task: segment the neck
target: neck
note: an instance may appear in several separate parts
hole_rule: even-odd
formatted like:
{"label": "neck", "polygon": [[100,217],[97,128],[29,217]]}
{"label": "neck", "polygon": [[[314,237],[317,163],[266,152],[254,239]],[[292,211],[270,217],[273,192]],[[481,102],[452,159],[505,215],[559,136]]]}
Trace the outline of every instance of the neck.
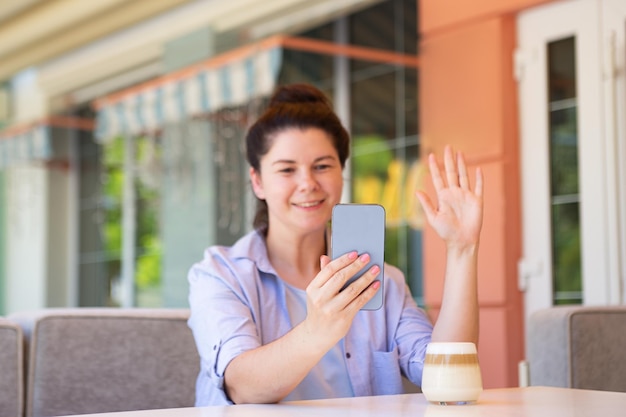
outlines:
{"label": "neck", "polygon": [[274,268],[282,279],[289,284],[297,288],[305,289],[320,270],[320,256],[326,254],[326,235],[325,230],[316,231],[306,235],[296,235],[292,233],[280,234],[270,228],[267,234],[267,247],[269,260]]}

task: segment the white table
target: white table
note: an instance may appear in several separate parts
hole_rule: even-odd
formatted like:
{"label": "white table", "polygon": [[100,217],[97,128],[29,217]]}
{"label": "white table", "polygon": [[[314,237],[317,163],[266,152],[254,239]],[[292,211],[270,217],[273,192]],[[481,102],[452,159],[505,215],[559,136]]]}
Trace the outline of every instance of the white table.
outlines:
{"label": "white table", "polygon": [[546,387],[529,387],[525,388],[493,389],[484,391],[476,404],[457,406],[445,406],[429,404],[422,394],[410,394],[292,402],[272,405],[245,405],[151,410],[98,414],[103,417],[277,417],[311,416],[334,417],[388,417],[392,416],[431,417],[515,417],[519,416],[544,417],[626,417],[626,393],[609,392]]}

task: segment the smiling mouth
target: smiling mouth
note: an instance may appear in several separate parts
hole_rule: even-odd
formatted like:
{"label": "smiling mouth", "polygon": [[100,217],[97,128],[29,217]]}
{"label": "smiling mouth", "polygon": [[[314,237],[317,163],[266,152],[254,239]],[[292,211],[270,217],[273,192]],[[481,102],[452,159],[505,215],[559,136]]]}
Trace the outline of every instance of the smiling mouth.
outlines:
{"label": "smiling mouth", "polygon": [[317,201],[308,202],[297,204],[293,204],[296,205],[298,207],[304,208],[308,208],[316,206],[321,204],[324,200],[319,200]]}

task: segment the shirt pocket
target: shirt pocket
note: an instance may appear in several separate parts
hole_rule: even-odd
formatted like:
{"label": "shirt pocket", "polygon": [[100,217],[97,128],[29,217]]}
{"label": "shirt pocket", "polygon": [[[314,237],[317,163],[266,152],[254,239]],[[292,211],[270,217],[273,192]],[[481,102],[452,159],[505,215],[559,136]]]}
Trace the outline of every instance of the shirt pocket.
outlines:
{"label": "shirt pocket", "polygon": [[398,354],[398,349],[396,345],[391,351],[379,351],[373,352],[373,357],[372,390],[374,395],[379,395],[400,394],[404,392]]}

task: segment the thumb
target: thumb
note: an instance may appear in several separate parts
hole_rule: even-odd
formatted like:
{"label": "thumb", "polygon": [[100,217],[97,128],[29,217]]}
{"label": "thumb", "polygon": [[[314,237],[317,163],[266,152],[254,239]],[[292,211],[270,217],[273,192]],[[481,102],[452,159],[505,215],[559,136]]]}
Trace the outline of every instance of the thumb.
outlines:
{"label": "thumb", "polygon": [[427,194],[422,191],[417,191],[416,196],[418,199],[429,222],[431,222],[435,215],[436,210],[431,200]]}
{"label": "thumb", "polygon": [[322,269],[326,267],[330,262],[331,260],[329,256],[325,255],[321,255],[320,260],[320,269]]}

